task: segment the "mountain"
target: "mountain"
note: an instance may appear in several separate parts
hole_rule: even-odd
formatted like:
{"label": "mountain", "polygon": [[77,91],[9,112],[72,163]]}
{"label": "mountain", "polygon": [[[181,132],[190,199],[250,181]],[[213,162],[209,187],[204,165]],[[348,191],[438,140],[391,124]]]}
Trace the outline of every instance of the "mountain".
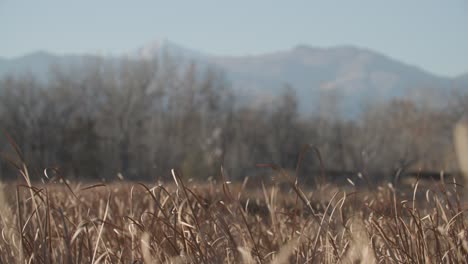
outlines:
{"label": "mountain", "polygon": [[[343,46],[324,48],[319,48],[303,45],[287,50],[252,56],[214,56],[189,49],[167,40],[158,40],[121,56],[136,59],[150,59],[168,54],[184,59],[197,62],[205,66],[212,66],[220,68],[225,71],[228,78],[236,90],[245,97],[255,98],[255,102],[263,101],[267,102],[282,92],[282,88],[286,85],[294,87],[300,101],[300,111],[309,112],[315,109],[329,96],[333,96],[339,99],[339,103],[342,111],[351,112],[358,112],[366,103],[384,101],[398,97],[425,98],[425,103],[427,98],[431,97],[440,99],[449,94],[451,88],[468,90],[468,74],[455,78],[437,76],[417,67],[395,60],[377,52],[352,46]],[[36,75],[45,77],[50,65],[71,65],[79,63],[84,58],[90,55],[64,55],[60,56],[43,52],[37,52],[22,57],[11,59],[0,59],[0,77],[8,73],[23,73],[28,71]],[[117,59],[120,57],[106,57],[106,59]]]}
{"label": "mountain", "polygon": [[0,58],[0,76],[3,76],[7,74],[25,73],[30,73],[39,76],[45,75],[50,68],[46,66],[55,64],[62,59],[52,54],[44,52],[36,52],[18,58],[10,59],[6,59]]}
{"label": "mountain", "polygon": [[447,87],[452,87],[453,79],[434,75],[416,67],[397,61],[378,53],[365,49],[349,46],[326,48],[316,48],[302,45],[290,50],[254,56],[234,57],[213,57],[209,60],[224,69],[234,81],[234,85],[251,88],[275,94],[286,84],[291,85],[297,89],[298,98],[303,98],[301,108],[306,111],[313,109],[313,104],[318,104],[318,98],[328,95],[338,95],[341,99],[345,109],[353,108],[356,110],[370,101],[386,100],[397,97],[409,96],[420,97],[429,93],[445,94],[449,93]]}
{"label": "mountain", "polygon": [[166,54],[168,54],[182,58],[186,58],[192,60],[196,60],[204,58],[206,56],[200,52],[190,49],[186,48],[166,39],[159,39],[151,42],[134,50],[124,55],[127,57],[138,59],[150,59],[163,56]]}
{"label": "mountain", "polygon": [[85,61],[94,58],[95,56],[89,54],[71,55],[58,55],[46,52],[41,51],[10,59],[0,58],[0,79],[8,75],[19,76],[26,74],[30,74],[40,80],[46,80],[48,75],[53,67],[57,66],[60,67],[67,67],[75,65],[79,65]]}
{"label": "mountain", "polygon": [[455,81],[461,84],[467,85],[468,83],[468,73],[463,74],[456,77]]}

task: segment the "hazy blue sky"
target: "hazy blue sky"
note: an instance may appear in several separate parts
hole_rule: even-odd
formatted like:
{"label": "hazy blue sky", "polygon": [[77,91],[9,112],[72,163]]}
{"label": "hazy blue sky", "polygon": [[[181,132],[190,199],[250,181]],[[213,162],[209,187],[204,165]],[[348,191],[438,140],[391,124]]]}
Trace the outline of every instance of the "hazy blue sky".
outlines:
{"label": "hazy blue sky", "polygon": [[61,53],[102,52],[117,54],[130,51],[155,39],[165,38],[190,48],[210,53],[233,55],[255,54],[290,48],[298,44],[306,44],[314,46],[331,46],[347,44],[370,48],[411,64],[417,65],[437,74],[453,76],[468,71],[468,1],[462,0],[445,1],[417,0],[380,1],[376,0],[346,1],[261,1],[250,0],[218,1],[189,0],[183,1],[84,1],[40,1],[0,0],[0,56],[12,57],[39,50]]}

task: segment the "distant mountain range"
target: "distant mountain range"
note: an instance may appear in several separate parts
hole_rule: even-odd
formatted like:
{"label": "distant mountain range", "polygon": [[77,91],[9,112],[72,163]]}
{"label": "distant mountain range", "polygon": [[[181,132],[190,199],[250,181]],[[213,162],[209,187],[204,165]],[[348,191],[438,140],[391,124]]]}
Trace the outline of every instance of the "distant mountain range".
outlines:
{"label": "distant mountain range", "polygon": [[[240,93],[255,98],[255,102],[263,101],[267,102],[282,92],[284,86],[289,85],[295,88],[300,102],[300,110],[304,112],[313,111],[325,94],[339,97],[340,106],[343,111],[359,111],[360,107],[370,102],[378,102],[400,97],[422,98],[428,102],[432,100],[439,100],[454,90],[468,91],[468,73],[455,78],[434,75],[422,69],[390,58],[377,52],[362,48],[350,46],[342,46],[326,48],[318,48],[302,45],[288,50],[252,56],[216,56],[192,50],[166,40],[154,42],[126,54],[104,57],[110,60],[117,60],[124,57],[151,59],[166,53],[205,65],[210,65],[218,67],[224,71],[235,89]],[[59,55],[43,52],[36,52],[24,56],[10,59],[0,58],[0,77],[10,74],[16,74],[28,72],[41,78],[45,78],[51,65],[71,65],[80,63],[83,59],[93,55]]]}

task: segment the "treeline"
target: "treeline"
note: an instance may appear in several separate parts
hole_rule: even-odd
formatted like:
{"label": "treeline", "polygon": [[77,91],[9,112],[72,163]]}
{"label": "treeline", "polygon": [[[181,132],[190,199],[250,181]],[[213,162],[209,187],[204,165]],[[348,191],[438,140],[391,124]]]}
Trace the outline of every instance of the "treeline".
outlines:
{"label": "treeline", "polygon": [[[167,178],[171,168],[179,168],[187,178],[204,179],[218,175],[222,165],[233,179],[258,174],[257,163],[272,163],[286,169],[295,170],[301,151],[306,144],[317,148],[326,169],[359,172],[374,180],[408,169],[456,171],[457,167],[452,141],[452,127],[464,111],[467,97],[458,95],[449,100],[443,100],[436,109],[407,100],[395,100],[384,104],[368,105],[358,118],[343,118],[334,110],[337,102],[324,96],[317,111],[306,116],[298,113],[298,101],[293,88],[285,87],[283,94],[270,103],[246,103],[245,99],[239,99],[221,72],[205,66],[199,68],[196,64],[179,62],[167,56],[159,60],[151,61],[122,60],[111,62],[94,57],[81,66],[65,69],[53,67],[46,83],[27,75],[4,78],[0,83],[0,127],[3,131],[0,146],[4,159],[0,163],[1,178],[16,176],[7,161],[16,158],[6,133],[15,141],[27,163],[39,175],[46,168],[60,168],[61,173],[67,177],[85,179],[115,179],[119,173],[127,179],[150,180]],[[301,177],[312,177],[321,167],[317,153],[311,150],[302,159],[300,173]]]}

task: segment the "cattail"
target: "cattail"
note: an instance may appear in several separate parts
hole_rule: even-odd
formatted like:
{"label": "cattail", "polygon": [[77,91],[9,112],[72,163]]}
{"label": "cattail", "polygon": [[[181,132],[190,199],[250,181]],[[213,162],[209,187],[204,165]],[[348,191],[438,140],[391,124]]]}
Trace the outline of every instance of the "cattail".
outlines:
{"label": "cattail", "polygon": [[458,164],[462,174],[463,174],[464,181],[468,182],[468,116],[464,116],[455,126],[454,131],[454,139],[456,155],[458,160]]}

